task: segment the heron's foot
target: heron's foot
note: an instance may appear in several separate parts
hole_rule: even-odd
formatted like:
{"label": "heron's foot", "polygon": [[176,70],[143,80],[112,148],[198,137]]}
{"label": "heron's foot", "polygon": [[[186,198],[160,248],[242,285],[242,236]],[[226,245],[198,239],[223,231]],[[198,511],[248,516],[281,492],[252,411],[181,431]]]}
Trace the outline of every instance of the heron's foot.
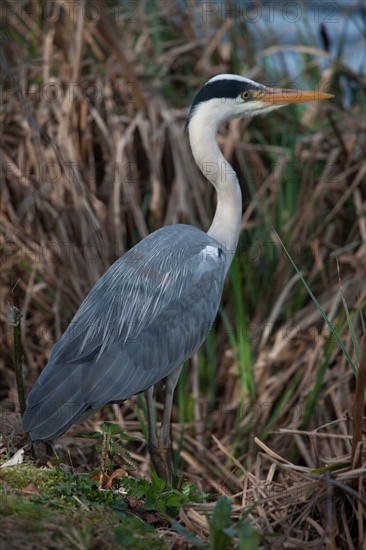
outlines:
{"label": "heron's foot", "polygon": [[167,445],[160,441],[159,441],[158,445],[149,445],[149,450],[152,461],[158,476],[165,481],[166,485],[170,485],[172,481],[172,473],[171,452],[170,445]]}

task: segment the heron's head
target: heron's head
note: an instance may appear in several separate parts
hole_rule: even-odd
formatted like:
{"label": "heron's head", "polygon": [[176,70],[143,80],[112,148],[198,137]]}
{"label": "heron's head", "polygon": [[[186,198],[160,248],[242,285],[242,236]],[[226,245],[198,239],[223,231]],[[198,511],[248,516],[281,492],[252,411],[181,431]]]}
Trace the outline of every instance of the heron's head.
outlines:
{"label": "heron's head", "polygon": [[241,76],[229,74],[220,74],[210,79],[200,90],[197,94],[191,107],[186,124],[186,129],[189,129],[191,122],[200,120],[200,124],[218,127],[219,124],[225,120],[254,116],[258,114],[266,113],[273,110],[290,104],[329,99],[333,97],[331,94],[315,91],[296,89],[285,89],[268,87]]}

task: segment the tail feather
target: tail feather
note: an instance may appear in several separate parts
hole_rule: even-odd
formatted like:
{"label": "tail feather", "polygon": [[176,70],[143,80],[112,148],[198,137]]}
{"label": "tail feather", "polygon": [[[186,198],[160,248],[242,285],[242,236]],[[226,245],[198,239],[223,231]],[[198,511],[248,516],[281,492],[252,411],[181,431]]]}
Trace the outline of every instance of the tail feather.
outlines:
{"label": "tail feather", "polygon": [[36,405],[32,409],[27,408],[22,421],[23,431],[28,432],[32,442],[41,441],[47,441],[59,437],[73,424],[77,421],[80,417],[90,407],[85,402],[73,400],[72,402],[66,402],[59,408],[50,414],[48,404],[41,406]]}
{"label": "tail feather", "polygon": [[27,400],[27,408],[22,420],[22,426],[25,432],[29,432],[30,438],[34,441],[45,441],[59,436],[67,430],[90,406],[85,400],[80,388],[79,369],[75,368],[71,373],[60,365],[52,365],[49,363],[32,389]]}

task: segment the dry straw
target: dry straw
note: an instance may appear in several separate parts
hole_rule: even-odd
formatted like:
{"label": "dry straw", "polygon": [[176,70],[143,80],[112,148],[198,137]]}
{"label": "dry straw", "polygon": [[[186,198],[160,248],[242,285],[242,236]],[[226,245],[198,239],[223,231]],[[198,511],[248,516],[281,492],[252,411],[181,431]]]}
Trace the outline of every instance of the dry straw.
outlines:
{"label": "dry straw", "polygon": [[[256,504],[249,516],[253,526],[264,534],[263,543],[266,548],[364,548],[366,523],[364,406],[366,365],[365,341],[359,358],[354,343],[361,340],[366,299],[365,281],[366,199],[364,150],[364,121],[358,105],[345,110],[339,103],[313,107],[297,118],[296,143],[281,142],[269,118],[228,123],[219,136],[220,145],[239,173],[246,204],[242,222],[243,244],[264,234],[278,255],[266,284],[260,256],[252,257],[240,282],[249,304],[253,282],[247,273],[264,281],[247,313],[255,334],[249,341],[256,395],[243,394],[236,341],[230,339],[224,319],[235,325],[235,306],[230,279],[224,292],[223,312],[215,326],[210,393],[206,393],[199,361],[195,359],[185,379],[186,390],[194,394],[195,406],[190,421],[184,422],[183,408],[173,410],[174,447],[180,451],[182,473],[201,487],[230,497],[234,504],[233,521],[248,505]],[[215,23],[215,34],[210,41],[198,36],[193,14],[182,13],[174,2],[157,2],[157,11],[139,10],[139,20],[124,22],[97,2],[100,17],[90,22],[79,7],[72,22],[67,16],[56,23],[50,18],[42,23],[32,12],[20,14],[9,7],[1,55],[4,77],[0,115],[2,130],[0,153],[2,168],[0,216],[1,259],[0,292],[0,323],[4,339],[1,349],[1,397],[7,401],[9,413],[17,407],[12,335],[7,314],[13,290],[22,313],[22,341],[26,389],[30,389],[50,355],[50,351],[90,288],[117,257],[155,228],[179,221],[207,229],[214,206],[212,192],[194,165],[183,129],[187,106],[197,86],[214,73],[238,71],[230,51],[223,50],[221,38],[226,32],[241,45],[232,19]],[[320,312],[309,298],[285,253],[280,252],[272,225],[290,245],[296,243],[294,260],[301,271],[306,260],[305,278],[322,308],[335,327],[359,373],[357,380],[336,341],[332,340]],[[102,417],[120,424],[130,435],[141,435],[141,426],[136,415],[135,400],[102,411]],[[189,530],[204,539],[209,535],[206,515],[212,512],[214,503],[187,506],[181,509],[181,520]],[[293,169],[300,166],[294,210],[286,217],[282,206],[280,227],[276,224],[285,171]],[[359,76],[334,64],[325,72],[323,84],[338,85],[341,73],[362,89]],[[149,475],[147,448],[131,448],[141,476]],[[66,450],[76,426],[57,445],[60,454]],[[292,128],[284,114],[274,119],[278,127]],[[266,79],[259,64],[248,76]],[[170,530],[164,535],[178,545],[179,536]],[[86,429],[98,427],[99,420],[89,421]],[[302,54],[323,55],[308,49]],[[65,5],[55,1],[54,10]],[[352,322],[351,331],[344,304]],[[264,57],[274,54],[266,49]]]}

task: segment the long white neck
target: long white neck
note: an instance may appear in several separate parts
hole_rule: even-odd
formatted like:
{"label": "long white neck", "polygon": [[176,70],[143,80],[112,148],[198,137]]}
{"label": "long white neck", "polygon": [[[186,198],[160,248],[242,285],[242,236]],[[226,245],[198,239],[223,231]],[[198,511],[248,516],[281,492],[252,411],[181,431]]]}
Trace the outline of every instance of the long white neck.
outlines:
{"label": "long white neck", "polygon": [[217,205],[215,215],[211,225],[207,233],[221,244],[226,254],[226,273],[232,262],[239,238],[242,210],[242,196],[236,173],[221,152],[217,142],[218,121],[213,122],[193,116],[189,124],[189,138],[193,155],[198,166],[204,175],[212,184],[215,188],[217,193]]}

